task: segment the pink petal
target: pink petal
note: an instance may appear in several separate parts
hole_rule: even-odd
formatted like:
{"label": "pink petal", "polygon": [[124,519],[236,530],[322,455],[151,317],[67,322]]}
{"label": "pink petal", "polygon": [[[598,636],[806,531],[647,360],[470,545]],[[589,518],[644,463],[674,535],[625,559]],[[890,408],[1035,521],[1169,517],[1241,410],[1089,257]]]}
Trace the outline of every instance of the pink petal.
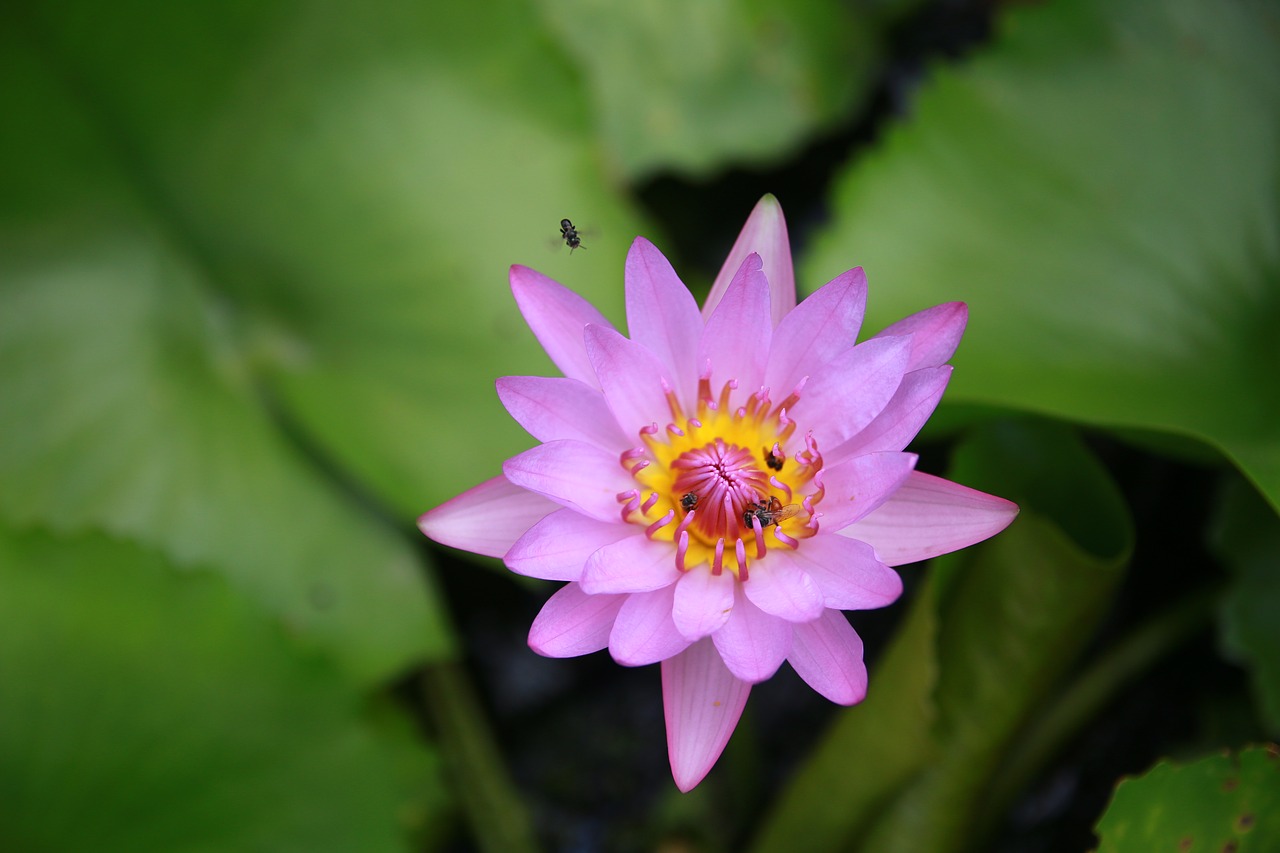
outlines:
{"label": "pink petal", "polygon": [[829,465],[847,457],[873,452],[902,450],[913,440],[935,409],[949,381],[953,367],[946,365],[935,368],[925,368],[908,373],[884,410],[869,424],[849,440],[824,456]]}
{"label": "pink petal", "polygon": [[967,306],[962,301],[943,304],[921,311],[891,325],[873,337],[881,337],[911,335],[912,339],[912,348],[907,370],[939,366],[947,362],[955,352],[967,323]]}
{"label": "pink petal", "polygon": [[574,508],[602,522],[621,519],[617,494],[634,488],[634,482],[621,467],[618,456],[582,441],[558,440],[537,446],[506,461],[503,465],[504,474],[512,483],[542,495],[563,506]]}
{"label": "pink petal", "polygon": [[[868,425],[889,403],[902,381],[912,339],[900,337],[873,339],[852,347],[836,357],[811,377],[791,415],[812,426],[821,447],[834,449]],[[790,393],[791,388],[776,389],[776,397]]]}
{"label": "pink petal", "polygon": [[856,704],[865,698],[867,687],[867,674],[863,659],[863,643],[842,613],[829,609],[818,620],[795,626],[792,649],[787,659],[804,681],[817,692],[831,701],[843,705]]}
{"label": "pink petal", "polygon": [[662,359],[683,403],[691,407],[696,391],[699,367],[696,358],[696,348],[702,333],[703,321],[696,302],[663,254],[647,240],[637,237],[628,253],[625,270],[626,305],[629,337]]}
{"label": "pink petal", "polygon": [[[790,622],[806,622],[818,617],[824,609],[823,596],[819,588],[805,571],[793,562],[772,559],[751,564],[748,579],[742,585],[747,598],[764,612]],[[785,557],[785,552],[780,550],[777,555]]]}
{"label": "pink petal", "polygon": [[769,288],[761,269],[760,257],[754,253],[747,256],[706,324],[697,351],[697,368],[704,372],[707,364],[711,366],[714,386],[733,378],[748,394],[758,388],[763,381],[769,350],[772,328],[769,312]]}
{"label": "pink petal", "polygon": [[527,529],[556,508],[555,504],[545,498],[517,486],[502,475],[486,481],[422,515],[418,521],[419,529],[431,539],[442,544],[490,557],[501,557]]}
{"label": "pink petal", "polygon": [[872,546],[881,560],[892,567],[927,559],[963,548],[986,539],[1004,529],[1019,512],[1016,504],[925,473],[913,472],[903,485],[877,510],[859,521],[839,531],[840,535],[864,541]]}
{"label": "pink petal", "polygon": [[550,358],[566,376],[597,387],[596,375],[587,357],[583,343],[583,330],[588,324],[612,329],[608,320],[585,299],[544,275],[526,267],[515,265],[511,267],[509,279],[514,297],[528,325]]}
{"label": "pink petal", "polygon": [[672,420],[665,389],[673,387],[665,367],[660,359],[643,346],[627,339],[612,329],[590,326],[585,332],[586,348],[608,405],[623,433],[634,441],[638,440],[638,430],[654,423],[664,425]]}
{"label": "pink petal", "polygon": [[538,654],[549,657],[571,657],[594,652],[605,648],[616,617],[627,597],[623,595],[589,595],[583,592],[578,584],[570,583],[550,597],[534,621],[529,633],[528,644]]}
{"label": "pink petal", "polygon": [[707,566],[698,566],[687,572],[681,577],[675,586],[673,617],[677,630],[688,640],[695,641],[718,630],[728,619],[734,604],[735,577],[728,570],[714,576]]}
{"label": "pink petal", "polygon": [[612,522],[599,521],[583,515],[572,509],[559,509],[543,518],[522,535],[511,547],[504,557],[504,564],[515,573],[544,580],[579,581],[584,571],[586,562],[590,555],[601,548],[629,536],[641,535],[641,529],[634,525],[624,523],[619,519]]}
{"label": "pink petal", "polygon": [[690,791],[703,779],[718,759],[738,722],[750,692],[750,685],[734,677],[725,666],[711,640],[702,639],[677,656],[663,660],[661,669],[669,758],[675,783],[682,792]]}
{"label": "pink petal", "polygon": [[824,607],[837,610],[859,610],[883,607],[895,601],[902,594],[903,586],[900,576],[877,558],[871,546],[858,540],[836,535],[820,534],[802,542],[797,550],[789,553],[781,551],[769,557],[790,561],[809,575],[821,593]]}
{"label": "pink petal", "polygon": [[535,438],[543,442],[565,439],[584,441],[617,454],[633,444],[620,430],[601,392],[595,387],[574,379],[554,377],[510,376],[497,379],[496,387],[500,400],[515,420]]}
{"label": "pink petal", "polygon": [[911,475],[918,457],[914,454],[886,451],[854,457],[822,470],[820,475],[825,494],[817,509],[822,515],[819,520],[820,529],[828,533],[835,532],[866,516],[886,501]]}
{"label": "pink petal", "polygon": [[641,535],[630,537],[600,548],[588,558],[581,581],[584,590],[592,594],[645,592],[674,584],[681,574],[675,567],[675,550],[670,542],[655,542]]}
{"label": "pink petal", "polygon": [[765,382],[771,390],[787,393],[804,375],[816,373],[817,369],[854,344],[864,316],[867,288],[865,275],[860,267],[839,276],[807,298],[785,317],[774,331]]}
{"label": "pink petal", "polygon": [[703,317],[710,318],[748,254],[759,254],[763,262],[763,270],[770,287],[770,313],[772,325],[776,326],[796,305],[794,274],[786,226],[781,207],[774,196],[767,194],[756,205],[739,235],[713,285],[703,308]]}
{"label": "pink petal", "polygon": [[672,618],[673,599],[675,584],[660,589],[630,595],[618,614],[609,638],[609,650],[615,661],[625,666],[640,666],[663,661],[684,651],[692,643],[678,632]]}
{"label": "pink petal", "polygon": [[785,659],[791,648],[792,627],[789,622],[761,611],[745,595],[739,584],[736,593],[734,607],[726,624],[711,636],[725,664],[733,675],[749,683],[757,683],[771,677]]}

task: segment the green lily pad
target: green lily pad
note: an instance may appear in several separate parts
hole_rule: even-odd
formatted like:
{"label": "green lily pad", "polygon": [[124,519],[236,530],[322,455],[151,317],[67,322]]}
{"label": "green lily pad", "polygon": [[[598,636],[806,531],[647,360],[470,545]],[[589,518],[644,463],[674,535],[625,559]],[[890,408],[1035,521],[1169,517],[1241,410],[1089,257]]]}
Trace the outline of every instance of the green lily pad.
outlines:
{"label": "green lily pad", "polygon": [[782,153],[815,132],[843,118],[867,95],[876,67],[889,3],[838,4],[827,0],[805,0],[782,7],[748,0],[696,4],[667,0],[614,4],[580,0],[540,0],[537,6],[548,29],[582,70],[599,123],[599,134],[611,160],[632,180],[666,167],[703,174],[731,162],[759,162]]}
{"label": "green lily pad", "polygon": [[[516,2],[461,9],[389,0],[352,9],[287,3],[91,4],[6,8],[0,29],[0,108],[17,132],[0,136],[0,474],[0,514],[16,522],[108,531],[160,548],[175,562],[222,571],[297,631],[327,645],[363,678],[382,679],[418,658],[449,653],[450,632],[417,555],[405,542],[417,513],[498,472],[500,462],[532,441],[504,413],[491,386],[500,374],[554,372],[521,320],[507,285],[508,265],[520,261],[553,275],[620,317],[622,261],[638,223],[604,182],[586,140],[587,112],[563,63],[538,36],[532,11]],[[592,235],[573,253],[557,238],[565,215]],[[369,497],[394,510],[403,525],[398,535],[361,505]]]}
{"label": "green lily pad", "polygon": [[1039,412],[1103,426],[1163,432],[1198,439],[1226,454],[1280,508],[1280,389],[1274,375],[1280,353],[1280,201],[1275,176],[1280,166],[1280,40],[1274,8],[1268,4],[1090,0],[1010,9],[994,44],[962,67],[936,68],[906,123],[891,131],[878,151],[850,167],[834,191],[834,221],[818,240],[800,280],[818,284],[856,263],[864,265],[872,284],[869,324],[872,328],[939,301],[966,299],[971,318],[947,400]]}
{"label": "green lily pad", "polygon": [[1246,748],[1236,755],[1218,755],[1188,763],[1161,762],[1143,776],[1122,780],[1096,829],[1101,840],[1097,853],[1145,853],[1156,850],[1214,853],[1262,853],[1280,848],[1280,752],[1274,746]]}
{"label": "green lily pad", "polygon": [[194,851],[256,850],[403,851],[448,807],[435,758],[389,708],[376,722],[345,674],[319,655],[302,652],[264,614],[213,573],[180,573],[157,553],[99,535],[64,538],[0,526],[0,720],[0,847],[7,850]]}
{"label": "green lily pad", "polygon": [[[76,80],[85,100],[68,104],[70,120],[86,123],[127,154],[125,182],[144,192],[162,226],[181,241],[176,249],[209,275],[205,286],[281,420],[408,521],[429,507],[499,472],[500,461],[532,443],[504,412],[491,385],[499,374],[554,372],[521,319],[506,283],[511,263],[533,266],[582,293],[615,319],[621,319],[623,259],[633,236],[646,230],[608,185],[590,145],[586,103],[564,60],[540,34],[534,10],[514,1],[467,7],[383,0],[353,8],[271,3],[126,4],[109,10],[87,2],[32,14],[43,37],[37,73]],[[52,139],[63,128],[39,115],[28,120],[27,142],[9,163],[30,162],[29,148],[64,149]],[[572,252],[559,239],[559,221],[567,216],[584,230],[583,248]]]}

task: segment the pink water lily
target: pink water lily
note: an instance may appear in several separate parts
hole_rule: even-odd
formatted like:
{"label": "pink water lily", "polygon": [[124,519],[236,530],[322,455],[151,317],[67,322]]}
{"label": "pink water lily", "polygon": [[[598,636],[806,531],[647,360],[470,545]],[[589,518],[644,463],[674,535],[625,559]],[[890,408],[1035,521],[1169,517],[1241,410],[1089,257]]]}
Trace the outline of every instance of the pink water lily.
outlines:
{"label": "pink water lily", "polygon": [[529,633],[532,650],[556,658],[607,649],[618,663],[635,666],[661,662],[669,758],[677,787],[688,792],[709,772],[735,729],[752,685],[771,677],[785,660],[819,694],[846,706],[863,700],[868,686],[860,639],[841,611],[883,607],[899,597],[903,584],[892,567],[947,553],[990,537],[1013,521],[1016,505],[914,469],[917,456],[903,451],[932,413],[951,375],[950,360],[967,322],[966,305],[954,302],[920,312],[855,345],[867,296],[861,268],[842,274],[797,306],[786,226],[776,200],[767,195],[752,212],[701,310],[663,255],[643,237],[634,240],[625,267],[627,338],[584,299],[531,269],[513,266],[510,285],[525,319],[564,377],[505,377],[496,384],[503,405],[540,444],[504,462],[503,473],[423,515],[419,527],[436,542],[503,559],[512,572],[567,583],[546,602]]}

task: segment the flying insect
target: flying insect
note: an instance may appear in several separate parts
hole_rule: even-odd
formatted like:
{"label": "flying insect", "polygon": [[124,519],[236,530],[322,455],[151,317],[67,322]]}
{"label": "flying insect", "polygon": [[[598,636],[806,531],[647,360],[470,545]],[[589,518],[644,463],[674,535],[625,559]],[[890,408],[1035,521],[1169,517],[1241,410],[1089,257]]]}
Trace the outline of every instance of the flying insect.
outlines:
{"label": "flying insect", "polygon": [[578,231],[569,219],[563,218],[560,223],[561,235],[566,245],[570,247],[571,253],[578,248],[584,248],[581,243],[581,238]]}

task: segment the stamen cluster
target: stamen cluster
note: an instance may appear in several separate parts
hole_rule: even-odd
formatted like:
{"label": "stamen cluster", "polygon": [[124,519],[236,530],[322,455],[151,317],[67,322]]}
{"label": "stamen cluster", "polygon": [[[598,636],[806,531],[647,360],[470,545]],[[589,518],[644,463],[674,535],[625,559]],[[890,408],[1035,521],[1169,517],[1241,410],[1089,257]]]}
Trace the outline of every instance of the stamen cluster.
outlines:
{"label": "stamen cluster", "polygon": [[[666,392],[672,420],[661,430],[655,422],[639,429],[640,444],[621,453],[620,462],[637,482],[637,488],[618,493],[622,520],[645,526],[646,537],[675,543],[675,565],[682,573],[707,563],[713,576],[727,568],[741,581],[748,580],[750,561],[764,559],[768,552],[767,536],[793,550],[818,531],[821,514],[816,508],[824,493],[821,482],[822,458],[812,431],[796,442],[797,423],[787,415],[800,398],[806,381],[802,380],[778,406],[771,403],[768,388],[760,388],[735,409],[731,400],[739,385],[734,379],[724,383],[718,396],[712,394],[709,375],[699,381],[696,416],[686,416],[674,392]],[[800,443],[802,448],[789,458],[787,443]]]}

